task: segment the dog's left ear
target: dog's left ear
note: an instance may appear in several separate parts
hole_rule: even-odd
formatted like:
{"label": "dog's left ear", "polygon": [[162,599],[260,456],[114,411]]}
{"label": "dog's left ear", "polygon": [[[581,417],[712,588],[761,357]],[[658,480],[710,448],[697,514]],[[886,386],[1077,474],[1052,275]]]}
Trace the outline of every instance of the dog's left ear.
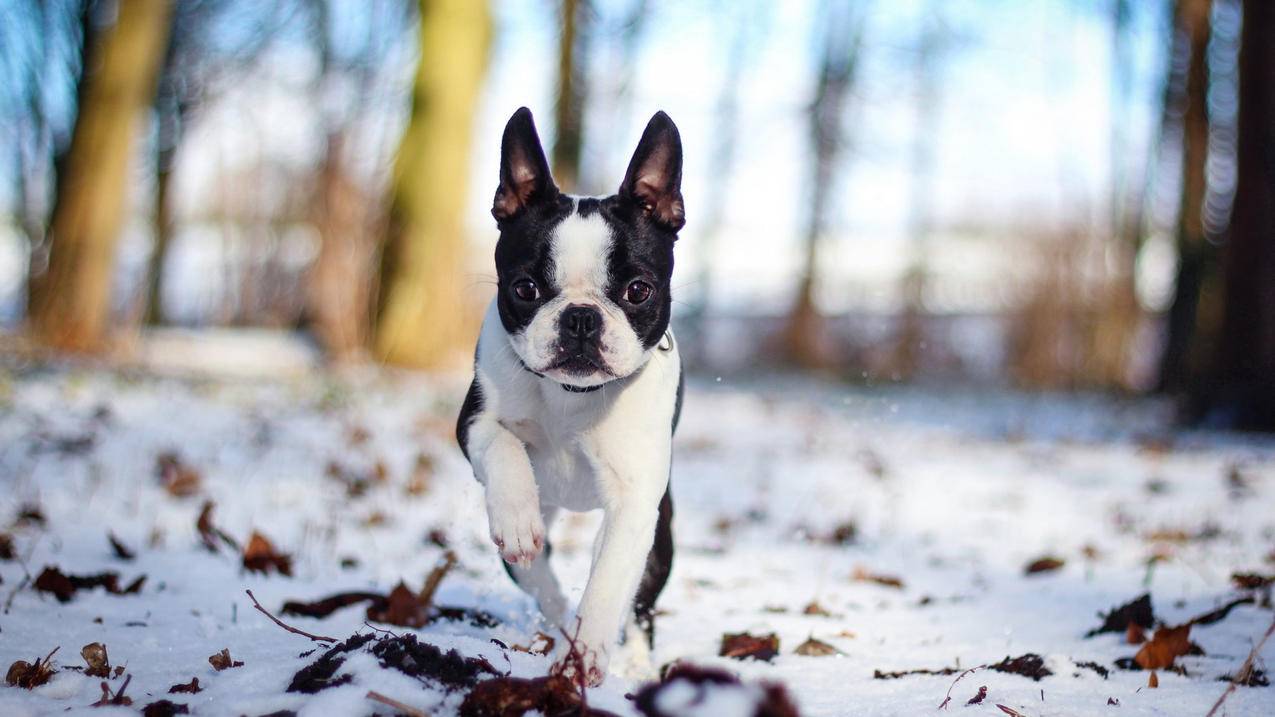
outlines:
{"label": "dog's left ear", "polygon": [[682,148],[678,129],[668,115],[659,110],[650,120],[639,142],[619,190],[619,195],[633,202],[655,223],[673,232],[680,230],[685,222],[683,199],[680,190],[682,167]]}

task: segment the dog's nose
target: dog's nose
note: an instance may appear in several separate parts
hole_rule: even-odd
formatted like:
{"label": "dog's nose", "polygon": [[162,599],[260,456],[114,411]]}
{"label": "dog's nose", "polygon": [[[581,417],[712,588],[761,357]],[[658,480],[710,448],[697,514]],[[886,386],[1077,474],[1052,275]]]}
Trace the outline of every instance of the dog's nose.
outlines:
{"label": "dog's nose", "polygon": [[570,306],[563,311],[560,320],[560,331],[564,337],[579,340],[585,340],[595,338],[601,329],[602,323],[602,316],[598,310],[590,306]]}

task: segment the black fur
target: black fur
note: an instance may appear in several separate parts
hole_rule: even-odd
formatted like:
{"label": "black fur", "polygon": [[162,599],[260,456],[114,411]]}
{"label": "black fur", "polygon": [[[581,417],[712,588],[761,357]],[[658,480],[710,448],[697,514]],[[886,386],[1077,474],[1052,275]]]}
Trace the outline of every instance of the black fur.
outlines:
{"label": "black fur", "polygon": [[483,395],[476,376],[472,381],[461,408],[456,427],[456,436],[458,444],[467,460],[469,459],[468,446],[468,436],[470,427],[473,421],[483,408]]}

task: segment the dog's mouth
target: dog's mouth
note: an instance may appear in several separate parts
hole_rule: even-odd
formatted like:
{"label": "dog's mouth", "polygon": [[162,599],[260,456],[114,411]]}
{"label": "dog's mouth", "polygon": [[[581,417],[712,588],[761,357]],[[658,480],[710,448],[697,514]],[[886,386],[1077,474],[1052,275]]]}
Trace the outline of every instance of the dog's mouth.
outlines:
{"label": "dog's mouth", "polygon": [[600,356],[593,356],[579,352],[563,355],[547,368],[551,371],[557,371],[573,378],[582,378],[599,373],[614,376],[615,374]]}

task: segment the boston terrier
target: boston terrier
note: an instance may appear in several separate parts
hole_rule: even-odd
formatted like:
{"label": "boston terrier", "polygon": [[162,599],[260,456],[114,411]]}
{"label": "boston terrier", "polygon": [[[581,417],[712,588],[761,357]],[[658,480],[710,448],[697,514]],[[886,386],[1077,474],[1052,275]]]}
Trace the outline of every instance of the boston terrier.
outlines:
{"label": "boston terrier", "polygon": [[[669,483],[672,437],[681,409],[683,386],[679,349],[669,327],[674,244],[685,219],[680,187],[683,154],[678,129],[666,114],[658,111],[648,123],[616,194],[602,198],[564,195],[555,185],[529,109],[519,108],[509,120],[503,133],[499,182],[492,209],[500,234],[495,250],[498,291],[485,316],[476,351],[474,378],[458,418],[457,439],[485,491],[490,533],[513,580],[536,600],[544,619],[573,639],[560,639],[555,660],[570,673],[582,668],[588,684],[600,684],[623,631],[625,642],[646,654],[653,640],[654,605],[669,576],[673,551]],[[595,543],[590,575],[575,617],[568,620],[565,600],[549,562],[548,528],[560,510],[603,510],[604,519]]]}

